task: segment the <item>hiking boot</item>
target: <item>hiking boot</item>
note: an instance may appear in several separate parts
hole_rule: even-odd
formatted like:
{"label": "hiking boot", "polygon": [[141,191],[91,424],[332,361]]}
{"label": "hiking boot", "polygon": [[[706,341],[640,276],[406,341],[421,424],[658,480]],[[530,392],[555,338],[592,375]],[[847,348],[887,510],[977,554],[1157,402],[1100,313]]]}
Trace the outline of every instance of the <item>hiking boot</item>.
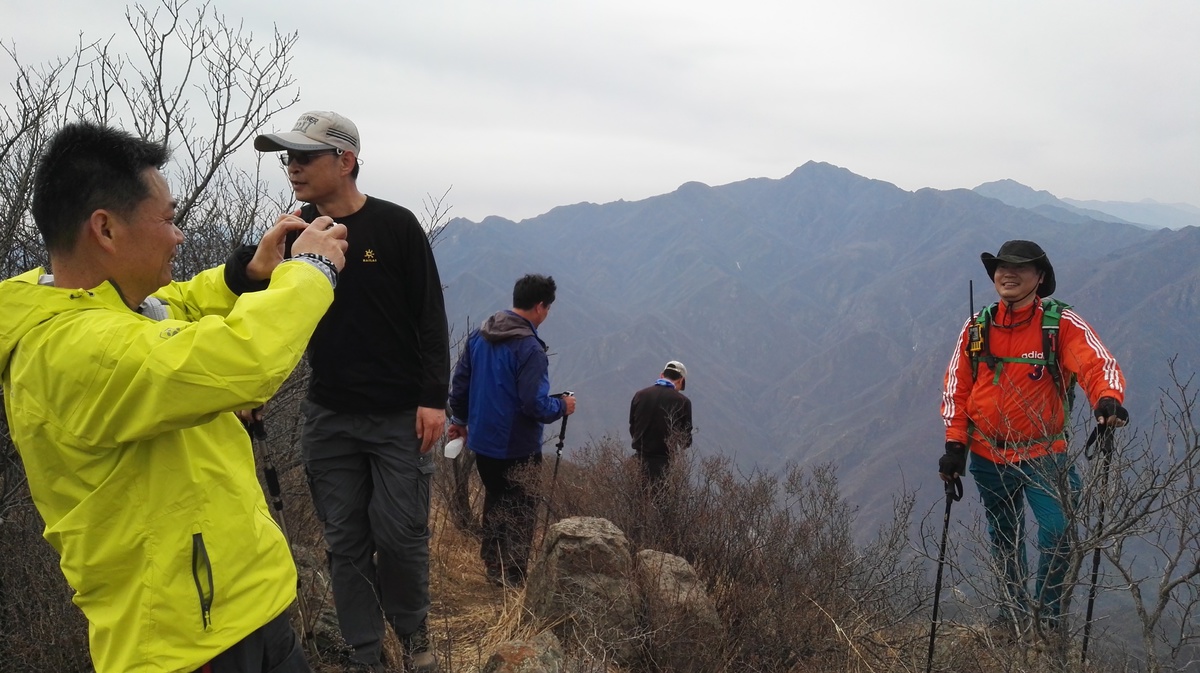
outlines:
{"label": "hiking boot", "polygon": [[500,567],[486,566],[485,568],[487,579],[492,585],[503,588],[512,589],[518,589],[525,584],[526,574],[523,570],[510,566],[501,568]]}
{"label": "hiking boot", "polygon": [[433,651],[428,633],[427,620],[423,620],[415,633],[405,635],[400,638],[404,653],[405,670],[411,673],[435,673],[439,670],[437,658]]}
{"label": "hiking boot", "polygon": [[504,572],[500,567],[488,565],[484,567],[488,581],[495,586],[504,587],[507,580]]}
{"label": "hiking boot", "polygon": [[526,577],[526,572],[522,569],[514,566],[506,569],[505,576],[505,581],[508,587],[514,589],[522,587],[525,583]]}
{"label": "hiking boot", "polygon": [[386,664],[386,660],[381,657],[380,661],[370,662],[364,661],[356,655],[354,648],[343,644],[342,646],[329,648],[323,652],[323,657],[342,666],[341,670],[351,673],[390,673],[391,669]]}

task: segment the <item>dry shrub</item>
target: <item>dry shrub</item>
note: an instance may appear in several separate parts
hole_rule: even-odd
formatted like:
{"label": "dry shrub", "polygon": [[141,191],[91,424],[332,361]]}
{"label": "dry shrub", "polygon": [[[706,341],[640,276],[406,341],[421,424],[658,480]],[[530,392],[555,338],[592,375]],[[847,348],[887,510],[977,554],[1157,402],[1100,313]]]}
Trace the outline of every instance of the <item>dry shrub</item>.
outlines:
{"label": "dry shrub", "polygon": [[916,596],[918,570],[905,553],[910,499],[898,503],[896,519],[864,549],[857,549],[851,536],[853,509],[841,500],[833,466],[787,467],[782,477],[758,472],[739,474],[727,457],[708,457],[697,462],[689,452],[674,461],[659,490],[647,490],[635,460],[627,457],[618,441],[604,440],[588,445],[561,475],[552,509],[556,516],[586,515],[607,518],[627,533],[636,547],[673,553],[691,562],[706,585],[728,630],[723,648],[721,668],[760,671],[827,670],[865,670],[896,659],[898,652],[911,650],[916,640],[897,627],[920,603]]}

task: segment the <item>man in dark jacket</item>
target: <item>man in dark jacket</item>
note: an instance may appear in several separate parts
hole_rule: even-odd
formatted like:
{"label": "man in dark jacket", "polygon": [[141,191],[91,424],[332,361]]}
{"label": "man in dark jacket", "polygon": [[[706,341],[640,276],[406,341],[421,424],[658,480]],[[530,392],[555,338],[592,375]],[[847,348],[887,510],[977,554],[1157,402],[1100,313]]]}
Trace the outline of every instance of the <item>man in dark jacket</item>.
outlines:
{"label": "man in dark jacket", "polygon": [[575,411],[574,396],[550,396],[546,347],[536,332],[547,317],[556,292],[556,284],[551,277],[530,274],[518,279],[513,290],[513,308],[493,314],[469,338],[465,352],[460,355],[452,379],[449,403],[452,414],[447,434],[450,439],[465,438],[468,448],[475,452],[477,469],[486,492],[483,513],[483,539],[480,553],[490,580],[499,585],[519,586],[524,580],[529,549],[536,522],[537,498],[522,481],[523,468],[540,466],[543,426]]}
{"label": "man in dark jacket", "polygon": [[690,400],[682,393],[686,386],[687,369],[681,362],[672,360],[665,365],[659,379],[652,385],[637,392],[631,401],[629,424],[633,448],[640,460],[645,477],[650,484],[657,484],[665,474],[672,453],[691,446],[692,438],[692,409]]}

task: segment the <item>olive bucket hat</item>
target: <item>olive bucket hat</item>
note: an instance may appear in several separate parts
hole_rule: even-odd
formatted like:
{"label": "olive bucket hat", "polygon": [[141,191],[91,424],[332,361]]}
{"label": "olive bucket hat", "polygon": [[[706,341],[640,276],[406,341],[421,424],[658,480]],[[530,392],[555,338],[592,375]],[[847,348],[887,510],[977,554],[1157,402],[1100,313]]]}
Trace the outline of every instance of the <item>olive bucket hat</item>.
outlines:
{"label": "olive bucket hat", "polygon": [[1023,240],[1011,240],[1003,243],[996,255],[986,252],[980,253],[981,260],[987,271],[989,278],[994,278],[996,269],[1001,262],[1016,264],[1032,263],[1043,275],[1042,280],[1037,289],[1037,295],[1043,298],[1048,297],[1053,294],[1056,288],[1056,283],[1054,270],[1044,250],[1037,244],[1031,241]]}

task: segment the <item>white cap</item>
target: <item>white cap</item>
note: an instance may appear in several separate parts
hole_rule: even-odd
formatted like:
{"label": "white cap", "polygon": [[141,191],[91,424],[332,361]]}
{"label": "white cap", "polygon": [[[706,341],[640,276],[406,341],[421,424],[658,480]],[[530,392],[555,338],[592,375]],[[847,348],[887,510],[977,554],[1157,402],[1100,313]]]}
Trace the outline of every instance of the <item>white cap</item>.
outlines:
{"label": "white cap", "polygon": [[687,371],[685,366],[681,362],[672,360],[665,365],[663,371],[673,371],[677,373],[683,378],[687,378]]}

